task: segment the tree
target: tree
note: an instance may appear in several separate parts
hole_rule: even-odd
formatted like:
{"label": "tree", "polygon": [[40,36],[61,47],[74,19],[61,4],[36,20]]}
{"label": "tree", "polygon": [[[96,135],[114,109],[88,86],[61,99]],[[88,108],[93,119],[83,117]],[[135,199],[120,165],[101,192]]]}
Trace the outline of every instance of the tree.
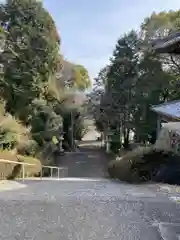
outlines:
{"label": "tree", "polygon": [[[180,26],[180,10],[176,11],[172,11],[166,12],[154,13],[149,17],[145,19],[141,26],[141,35],[142,35],[145,42],[148,43],[153,39],[159,38],[167,36],[171,33],[179,30]],[[176,56],[164,54],[163,55],[159,55],[158,57],[163,64],[164,66],[164,71],[168,72],[172,77],[172,80],[171,85],[169,91],[169,95],[171,95],[171,99],[175,99],[179,98],[180,94],[179,90],[178,92],[179,86],[180,62],[180,58],[177,54]],[[176,88],[176,91],[172,90]]]}
{"label": "tree", "polygon": [[1,99],[0,102],[0,149],[6,149],[10,150],[22,147],[23,146],[27,146],[30,142],[30,137],[31,139],[30,132],[30,128],[25,127],[23,124],[5,111],[5,104]]}
{"label": "tree", "polygon": [[87,70],[84,66],[76,64],[74,64],[66,60],[63,60],[63,66],[62,75],[59,79],[59,82],[60,86],[72,88],[75,90],[82,91],[84,91],[91,87],[91,81]]}
{"label": "tree", "polygon": [[94,83],[93,88],[91,92],[87,94],[87,101],[86,106],[87,104],[87,110],[89,114],[93,115],[93,116],[95,119],[96,123],[96,127],[97,127],[99,131],[103,132],[103,127],[104,129],[106,127],[102,125],[105,124],[104,119],[105,121],[105,116],[101,116],[103,115],[101,109],[100,109],[102,106],[102,99],[105,92],[105,88],[107,79],[108,66],[107,66],[100,70],[100,71],[98,75],[94,80]]}
{"label": "tree", "polygon": [[136,106],[136,108],[133,114],[133,127],[138,141],[143,141],[148,140],[148,136],[156,129],[157,117],[155,113],[151,111],[151,106],[154,105],[159,104],[163,102],[168,100],[168,91],[170,79],[171,76],[163,70],[163,66],[160,60],[153,54],[149,52],[144,52],[143,56],[139,63],[139,73],[138,80],[136,83],[136,89],[134,102]]}
{"label": "tree", "polygon": [[[60,52],[60,38],[53,19],[47,10],[43,6],[42,2],[34,0],[7,0],[4,4],[0,3],[0,62],[3,64],[0,67],[0,95],[5,103],[5,115],[12,116],[12,122],[16,127],[20,123],[24,129],[29,129],[30,138],[31,142],[38,144],[38,149],[44,153],[52,151],[48,146],[53,136],[59,137],[63,135],[63,121],[66,129],[65,136],[69,136],[70,132],[71,120],[66,122],[66,117],[71,115],[72,111],[75,119],[73,142],[76,135],[80,136],[83,132],[83,117],[81,117],[80,104],[75,104],[74,99],[75,95],[80,92],[84,92],[91,84],[88,72],[83,65],[68,63],[70,67],[70,75],[63,71],[67,67],[62,65],[67,63],[64,59]],[[24,146],[20,146],[21,153],[30,152],[24,149]],[[77,121],[75,117],[80,115]]]}
{"label": "tree", "polygon": [[53,134],[57,135],[60,127],[62,127],[62,117],[58,114],[55,113],[56,107],[59,103],[59,96],[60,92],[52,91],[51,80],[56,79],[57,75],[62,69],[62,58],[59,52],[60,39],[54,22],[48,11],[45,10],[41,2],[38,2],[34,0],[9,0],[4,4],[0,4],[0,21],[2,28],[4,42],[1,57],[3,65],[3,76],[0,80],[0,94],[6,102],[6,110],[18,119],[18,118],[23,121],[25,125],[31,126],[31,134],[33,139],[36,140],[40,147],[46,147],[46,142],[50,140]]}
{"label": "tree", "polygon": [[[166,35],[179,28],[179,11],[162,12],[158,14],[154,13],[142,23],[140,33],[136,33],[132,31],[119,38],[109,65],[108,70],[103,78],[101,71],[96,82],[100,83],[100,84],[91,96],[98,96],[99,102],[96,107],[96,124],[101,131],[107,131],[108,127],[119,139],[120,128],[124,138],[125,145],[128,146],[128,139],[130,130],[133,130],[136,136],[137,141],[145,141],[149,140],[149,135],[154,135],[156,127],[157,118],[156,114],[152,112],[151,107],[154,104],[159,104],[165,101],[169,101],[174,100],[180,97],[179,84],[180,62],[178,56],[160,56],[149,50],[148,45],[152,39]],[[106,79],[103,83],[102,79]]]}
{"label": "tree", "polygon": [[[156,114],[153,113],[150,108],[150,105],[157,104],[167,101],[178,99],[180,97],[179,86],[180,60],[179,56],[159,55],[153,54],[147,51],[147,48],[143,54],[140,65],[140,73],[139,84],[138,88],[141,89],[141,95],[138,100],[142,102],[138,105],[139,109],[136,113],[136,132],[139,132],[142,137],[143,134],[143,138],[147,139],[149,134],[153,133],[156,126]],[[179,15],[180,11],[170,11],[166,12],[154,13],[149,17],[145,19],[141,26],[141,34],[144,45],[148,46],[147,45],[152,39],[159,38],[169,35],[173,31],[178,30],[180,21]],[[147,114],[143,114],[144,111]]]}
{"label": "tree", "polygon": [[28,113],[24,114],[25,109],[30,105],[34,98],[38,98],[43,95],[44,90],[49,77],[57,72],[57,69],[59,61],[59,45],[60,41],[54,22],[48,12],[43,7],[42,3],[34,0],[13,0],[15,1],[8,0],[6,4],[1,4],[0,8],[1,14],[0,21],[5,33],[6,37],[3,55],[4,78],[0,82],[1,94],[7,103],[6,108],[9,112],[27,122]]}
{"label": "tree", "polygon": [[121,133],[123,134],[124,140],[125,145],[128,146],[130,128],[131,130],[132,113],[134,106],[133,98],[134,98],[135,86],[137,79],[138,54],[139,50],[138,47],[139,43],[137,34],[133,31],[118,39],[107,73],[107,79],[105,85],[105,92],[101,100],[101,106],[103,114],[107,117],[106,123],[109,124],[110,131],[112,131],[115,138],[120,140],[119,132],[121,128]]}
{"label": "tree", "polygon": [[76,90],[77,89],[81,91],[85,91],[87,89],[91,87],[91,82],[90,78],[88,74],[88,72],[84,66],[80,65],[74,65],[73,70],[74,68],[74,78],[72,79],[73,81],[73,88],[74,86]]}

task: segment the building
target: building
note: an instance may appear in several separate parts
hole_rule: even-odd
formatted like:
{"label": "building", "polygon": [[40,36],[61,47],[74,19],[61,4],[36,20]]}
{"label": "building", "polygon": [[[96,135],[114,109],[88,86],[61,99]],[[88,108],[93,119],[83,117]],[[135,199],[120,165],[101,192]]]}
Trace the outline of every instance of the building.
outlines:
{"label": "building", "polygon": [[[162,104],[154,106],[152,106],[152,110],[157,113],[158,118],[157,123],[157,134],[159,135],[158,140],[157,142],[156,140],[156,148],[158,144],[159,143],[162,149],[162,143],[163,143],[166,150],[169,147],[170,150],[175,150],[176,153],[180,154],[180,100],[176,100],[178,101],[169,102]],[[180,32],[175,32],[163,38],[157,39],[156,40],[152,42],[152,47],[155,52],[161,54],[180,55]],[[164,122],[164,126],[160,132],[162,126]]]}
{"label": "building", "polygon": [[180,32],[176,32],[174,33],[169,35],[163,38],[161,38],[157,39],[152,42],[152,47],[154,51],[161,54],[165,53],[172,54],[180,54]]}
{"label": "building", "polygon": [[158,117],[157,124],[157,131],[158,133],[161,127],[162,123],[175,122],[180,122],[180,100],[178,100],[171,102],[167,102],[159,105],[155,105],[151,107],[152,111],[156,112]]}

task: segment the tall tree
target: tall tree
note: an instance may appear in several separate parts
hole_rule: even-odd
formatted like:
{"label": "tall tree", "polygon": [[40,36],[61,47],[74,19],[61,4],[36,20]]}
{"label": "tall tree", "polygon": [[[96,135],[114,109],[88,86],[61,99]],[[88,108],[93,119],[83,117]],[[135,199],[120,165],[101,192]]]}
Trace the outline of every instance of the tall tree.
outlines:
{"label": "tall tree", "polygon": [[0,17],[0,21],[6,35],[6,39],[3,54],[4,80],[0,82],[1,94],[6,101],[6,109],[14,115],[19,117],[26,121],[28,116],[25,116],[24,111],[34,99],[40,97],[44,91],[44,87],[48,81],[48,78],[52,75],[56,73],[59,61],[59,46],[60,40],[54,22],[48,12],[43,7],[42,3],[34,0],[8,0],[5,4],[1,4],[0,9],[1,12]]}
{"label": "tall tree", "polygon": [[111,124],[111,128],[115,131],[115,136],[119,130],[121,126],[121,129],[123,134],[125,145],[128,145],[129,139],[129,134],[131,127],[132,118],[132,114],[134,107],[134,97],[135,87],[137,79],[139,46],[139,40],[136,32],[132,31],[125,35],[118,40],[114,51],[107,77],[106,91],[105,96],[106,94],[112,112],[111,115],[111,119],[109,119]]}
{"label": "tall tree", "polygon": [[149,52],[144,52],[140,60],[139,65],[139,73],[138,80],[136,83],[136,89],[134,102],[136,106],[136,108],[133,115],[134,117],[133,127],[136,134],[137,140],[141,141],[142,140],[148,140],[148,136],[156,129],[156,125],[157,119],[156,114],[152,113],[151,106],[154,105],[159,104],[163,102],[168,100],[169,96],[169,89],[171,80],[171,76],[167,72],[163,70],[163,65],[159,58],[155,55]]}

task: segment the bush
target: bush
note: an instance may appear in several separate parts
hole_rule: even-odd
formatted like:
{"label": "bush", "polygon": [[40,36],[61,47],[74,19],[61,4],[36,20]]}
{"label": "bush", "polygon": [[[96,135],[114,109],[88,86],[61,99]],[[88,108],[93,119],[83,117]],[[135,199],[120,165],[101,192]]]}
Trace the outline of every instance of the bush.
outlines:
{"label": "bush", "polygon": [[28,141],[18,145],[17,148],[17,153],[21,155],[30,156],[36,157],[35,156],[37,155],[39,148],[37,142],[33,140],[30,140]]}
{"label": "bush", "polygon": [[[169,173],[169,180],[172,181],[177,177],[178,172],[174,171],[179,169],[180,172],[180,156],[175,153],[171,151],[162,150],[158,149],[152,149],[152,150],[146,153],[140,158],[139,162],[134,162],[132,166],[132,169],[136,169],[137,172],[140,177],[143,181],[151,180],[163,182],[169,182],[164,180],[167,179],[166,175],[167,171],[163,173],[162,172],[162,165],[163,167],[171,169]],[[158,180],[157,176],[157,174],[161,173],[161,176]],[[180,177],[180,173],[178,176]],[[172,175],[175,174],[174,176]]]}
{"label": "bush", "polygon": [[137,162],[138,162],[145,153],[151,151],[151,147],[146,148],[142,148],[140,147],[128,153],[119,159],[115,160],[109,164],[108,169],[110,176],[114,178],[114,177],[124,181],[131,182],[139,182],[140,180],[141,179],[137,176],[136,169],[136,168],[131,167]]}
{"label": "bush", "polygon": [[[111,161],[108,167],[108,171],[110,176],[114,178],[118,178],[118,179],[129,182],[142,182],[150,180],[155,180],[156,182],[157,178],[156,175],[162,165],[174,164],[180,168],[180,157],[174,153],[173,152],[157,149],[156,149],[152,146],[148,147],[140,147],[128,153],[123,157],[119,160],[117,160]],[[163,175],[160,180],[163,181]]]}
{"label": "bush", "polygon": [[125,161],[125,159],[120,159],[122,160],[115,160],[110,162],[108,168],[108,172],[110,176],[110,177],[119,179],[123,181],[131,182],[132,181],[131,178],[132,178],[131,165],[130,161]]}
{"label": "bush", "polygon": [[2,149],[6,149],[10,150],[16,148],[17,146],[27,142],[29,139],[29,137],[30,129],[24,126],[21,122],[16,119],[11,115],[5,112],[5,102],[4,104],[1,100],[0,103],[0,148]]}
{"label": "bush", "polygon": [[[41,163],[38,159],[31,157],[19,155],[17,155],[10,151],[4,150],[6,151],[0,151],[0,159],[4,159],[12,161],[19,161],[28,163],[35,164],[34,166],[25,166],[25,176],[33,177],[34,176],[38,175],[41,170]],[[19,165],[20,164],[14,164],[10,163],[0,162],[0,175],[1,179],[7,179],[12,176],[16,177],[16,178],[20,176],[21,168]]]}

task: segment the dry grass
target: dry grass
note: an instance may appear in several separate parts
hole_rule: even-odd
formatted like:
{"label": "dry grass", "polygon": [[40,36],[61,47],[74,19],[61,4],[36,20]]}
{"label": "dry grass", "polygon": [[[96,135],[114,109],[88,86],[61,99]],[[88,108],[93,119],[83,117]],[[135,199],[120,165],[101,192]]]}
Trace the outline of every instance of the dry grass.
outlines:
{"label": "dry grass", "polygon": [[[30,131],[31,129],[23,125],[21,122],[5,111],[5,103],[4,101],[0,99],[0,138],[1,142],[0,143],[0,147],[3,149],[3,148],[14,149],[14,151],[7,150],[1,150],[0,148],[0,159],[3,159],[13,161],[20,161],[28,163],[32,163],[36,165],[34,166],[25,166],[25,174],[31,176],[33,176],[39,172],[41,168],[41,164],[39,160],[31,157],[28,157],[20,155],[16,155],[16,154],[19,148],[20,149],[27,148],[32,141],[30,137]],[[3,179],[7,179],[9,175],[10,176],[18,175],[21,170],[21,165],[19,164],[15,164],[0,162],[0,178]]]}
{"label": "dry grass", "polygon": [[27,128],[21,124],[22,123],[9,114],[5,114],[7,115],[1,115],[0,118],[0,129],[2,129],[3,133],[10,133],[15,139],[17,143],[17,144],[21,144],[28,141],[29,139],[30,128]]}
{"label": "dry grass", "polygon": [[15,146],[22,145],[26,143],[30,140],[30,126],[29,128],[25,126],[17,119],[10,114],[5,111],[5,102],[0,99],[0,130],[1,144],[1,148],[3,144],[9,144],[10,149],[12,144],[15,148]]}
{"label": "dry grass", "polygon": [[[0,151],[0,159],[4,159],[12,161],[21,161],[27,163],[35,164],[35,166],[25,166],[25,176],[37,176],[41,169],[41,163],[38,159],[26,156],[18,155],[15,154],[15,153],[8,151]],[[0,178],[2,179],[6,179],[12,174],[13,170],[17,164],[13,164],[9,163],[0,162]],[[21,171],[21,168],[20,169]]]}

